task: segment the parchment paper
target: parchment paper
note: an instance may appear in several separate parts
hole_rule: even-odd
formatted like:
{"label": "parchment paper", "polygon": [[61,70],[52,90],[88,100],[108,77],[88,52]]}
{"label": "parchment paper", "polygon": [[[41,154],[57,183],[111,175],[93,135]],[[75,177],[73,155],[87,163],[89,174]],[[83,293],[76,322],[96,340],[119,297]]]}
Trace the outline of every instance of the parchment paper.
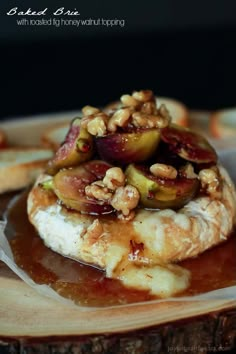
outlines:
{"label": "parchment paper", "polygon": [[[43,295],[54,299],[58,301],[63,304],[66,304],[72,306],[78,306],[74,304],[71,300],[64,298],[47,285],[41,285],[37,284],[15,263],[13,255],[8,241],[5,235],[4,230],[6,225],[6,221],[0,221],[0,260],[4,262],[15,273],[24,281],[30,286],[34,288],[37,292]],[[194,296],[184,297],[178,297],[168,298],[169,301],[181,301],[218,300],[225,299],[232,300],[236,300],[236,286],[232,286],[226,288],[220,289]],[[221,151],[217,151],[220,158],[221,163],[225,166],[232,178],[236,185],[236,148],[231,149],[225,149]],[[112,307],[129,307],[135,304],[126,304],[128,305],[123,305],[109,306]],[[90,309],[94,311],[95,307],[80,307],[79,305],[80,309],[88,310]],[[158,300],[150,301],[156,303],[163,302],[167,301],[167,299],[161,299],[163,300]],[[103,309],[104,307],[99,308]]]}

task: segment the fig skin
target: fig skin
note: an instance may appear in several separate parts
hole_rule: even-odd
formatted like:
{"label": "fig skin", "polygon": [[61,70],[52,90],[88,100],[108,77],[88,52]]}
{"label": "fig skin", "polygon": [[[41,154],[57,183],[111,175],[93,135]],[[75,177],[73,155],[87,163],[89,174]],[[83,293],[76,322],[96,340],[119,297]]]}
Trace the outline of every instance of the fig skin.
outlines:
{"label": "fig skin", "polygon": [[205,138],[187,128],[181,127],[172,123],[171,125],[161,130],[161,140],[168,144],[171,151],[177,154],[184,159],[188,161],[194,162],[198,164],[205,163],[217,163],[217,155],[214,149],[208,142]]}
{"label": "fig skin", "polygon": [[88,198],[85,193],[85,187],[95,181],[99,179],[104,177],[106,172],[111,166],[103,161],[94,160],[90,162],[82,164],[74,168],[60,170],[53,178],[53,190],[56,195],[59,199],[67,208],[72,209],[78,211],[82,213],[91,214],[106,214],[111,212],[114,210],[111,205],[104,201],[100,201],[92,198]]}
{"label": "fig skin", "polygon": [[89,160],[92,156],[93,152],[93,140],[92,135],[89,134],[86,129],[80,127],[80,118],[76,118],[72,123],[69,131],[63,144],[58,150],[55,155],[53,159],[49,161],[46,172],[51,175],[55,175],[60,169],[74,166]]}
{"label": "fig skin", "polygon": [[158,145],[160,141],[160,131],[157,129],[140,129],[132,133],[126,132],[120,132],[112,134],[107,135],[102,137],[98,137],[95,139],[97,151],[101,159],[114,164],[120,165],[124,165],[128,164],[132,162],[142,162],[149,159],[156,152]]}
{"label": "fig skin", "polygon": [[128,183],[132,185],[138,189],[140,193],[140,205],[145,208],[152,209],[164,209],[169,208],[174,209],[178,209],[182,207],[187,203],[195,196],[199,189],[199,183],[198,179],[188,179],[184,177],[178,177],[175,179],[170,179],[157,177],[151,174],[146,166],[130,164],[127,168],[125,172]]}

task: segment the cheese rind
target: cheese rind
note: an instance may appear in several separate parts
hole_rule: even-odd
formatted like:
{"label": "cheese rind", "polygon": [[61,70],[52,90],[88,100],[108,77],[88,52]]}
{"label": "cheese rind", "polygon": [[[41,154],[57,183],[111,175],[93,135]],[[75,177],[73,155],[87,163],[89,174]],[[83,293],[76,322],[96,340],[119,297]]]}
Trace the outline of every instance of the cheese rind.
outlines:
{"label": "cheese rind", "polygon": [[[159,211],[137,210],[135,218],[131,221],[127,222],[110,218],[94,216],[68,212],[65,207],[57,204],[55,196],[50,192],[46,192],[37,187],[37,183],[30,193],[28,200],[28,212],[30,220],[47,246],[59,253],[77,260],[92,264],[103,269],[106,273],[107,277],[120,279],[125,286],[145,290],[160,297],[171,296],[187,288],[190,280],[190,275],[188,271],[177,265],[171,263],[198,255],[207,249],[223,241],[229,237],[236,220],[236,192],[230,177],[223,167],[218,166],[222,180],[223,190],[221,199],[212,199],[206,196],[197,197],[178,211],[168,209]],[[41,176],[38,182],[48,177]]]}

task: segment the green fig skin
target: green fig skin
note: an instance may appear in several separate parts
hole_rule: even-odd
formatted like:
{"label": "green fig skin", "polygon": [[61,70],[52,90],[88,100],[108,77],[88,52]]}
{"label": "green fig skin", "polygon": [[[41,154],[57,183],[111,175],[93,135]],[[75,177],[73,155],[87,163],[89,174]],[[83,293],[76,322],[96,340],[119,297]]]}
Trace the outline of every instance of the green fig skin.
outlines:
{"label": "green fig skin", "polygon": [[160,131],[157,129],[142,129],[130,133],[126,132],[110,134],[103,137],[97,137],[95,142],[97,151],[101,159],[114,164],[121,165],[126,165],[132,162],[142,162],[147,160],[154,155],[158,147],[160,140]]}
{"label": "green fig skin", "polygon": [[164,209],[169,208],[174,209],[178,209],[182,207],[192,199],[196,194],[199,188],[199,183],[198,179],[188,179],[184,177],[178,177],[175,179],[166,179],[153,176],[145,167],[138,165],[130,164],[125,171],[127,182],[137,188],[140,194],[140,206],[145,208],[152,209]]}
{"label": "green fig skin", "polygon": [[85,187],[90,184],[97,180],[98,180],[98,176],[104,177],[106,170],[110,168],[110,165],[102,161],[98,161],[94,160],[69,169],[63,169],[58,172],[53,178],[53,190],[60,202],[64,205],[69,209],[75,210],[83,213],[95,215],[106,214],[112,212],[113,210],[112,206],[105,201],[100,201],[92,198],[88,198],[85,193]]}

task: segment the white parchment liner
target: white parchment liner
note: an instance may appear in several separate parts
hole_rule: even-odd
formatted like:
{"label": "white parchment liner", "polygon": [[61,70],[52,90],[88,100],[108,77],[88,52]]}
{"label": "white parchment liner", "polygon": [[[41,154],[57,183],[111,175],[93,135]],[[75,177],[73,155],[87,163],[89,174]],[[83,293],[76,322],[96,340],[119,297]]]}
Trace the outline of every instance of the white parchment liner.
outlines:
{"label": "white parchment liner", "polygon": [[[10,267],[10,269],[29,285],[35,289],[39,293],[43,295],[54,299],[58,301],[63,304],[74,306],[75,305],[72,301],[61,296],[55,291],[47,285],[40,285],[36,283],[15,263],[13,255],[8,241],[5,235],[4,230],[7,222],[0,221],[0,260]],[[199,295],[182,297],[168,298],[168,301],[181,301],[218,300],[236,300],[236,286],[229,287],[204,293]],[[234,148],[229,150],[223,150],[220,152],[218,152],[221,161],[228,171],[234,182],[236,185],[236,149]],[[81,310],[83,309],[85,310],[104,309],[104,307],[85,307],[79,306]],[[127,304],[123,305],[109,306],[112,307],[129,307],[137,304]],[[149,301],[151,302],[158,303],[167,301],[167,299],[163,299],[159,300]]]}

